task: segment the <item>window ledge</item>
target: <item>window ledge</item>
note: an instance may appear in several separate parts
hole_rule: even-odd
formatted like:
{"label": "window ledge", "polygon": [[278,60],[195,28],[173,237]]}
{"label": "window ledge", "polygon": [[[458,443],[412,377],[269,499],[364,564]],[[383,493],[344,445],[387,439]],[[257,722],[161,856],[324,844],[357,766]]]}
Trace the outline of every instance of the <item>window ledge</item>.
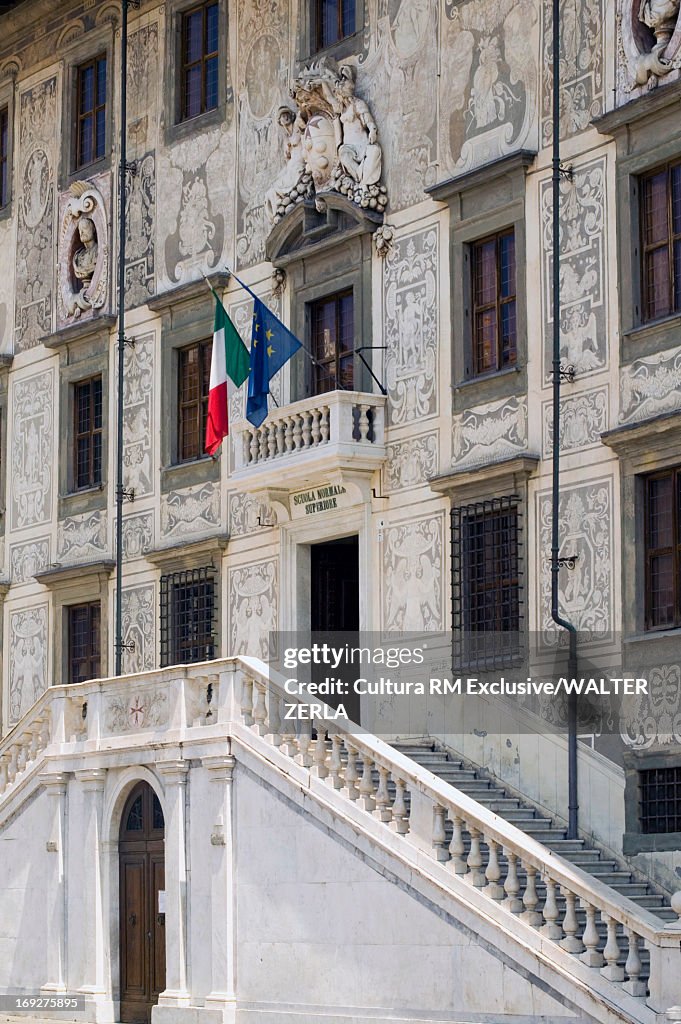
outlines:
{"label": "window ledge", "polygon": [[203,456],[195,460],[175,464],[161,468],[161,489],[163,493],[180,488],[211,482],[217,482],[220,478],[220,457]]}
{"label": "window ledge", "polygon": [[528,452],[518,456],[492,463],[479,465],[474,468],[453,469],[448,473],[432,477],[428,481],[431,489],[437,493],[448,495],[453,499],[462,500],[468,496],[468,491],[472,496],[481,494],[481,486],[483,482],[489,489],[503,486],[509,492],[514,491],[536,472],[540,459],[540,455]]}
{"label": "window ledge", "polygon": [[670,638],[681,639],[681,627],[652,630],[638,633],[623,637],[624,644],[634,644],[653,640],[657,640],[665,638]]}
{"label": "window ledge", "polygon": [[165,127],[165,138],[166,144],[183,140],[222,124],[226,120],[227,104],[224,100],[216,107],[190,118],[178,120]]}
{"label": "window ledge", "polygon": [[452,385],[454,392],[458,392],[491,381],[515,374],[520,374],[525,367],[521,365],[514,365],[512,366],[489,372],[462,380]]}
{"label": "window ledge", "polygon": [[58,518],[62,519],[69,516],[101,510],[107,507],[107,498],[106,483],[104,480],[101,485],[81,490],[69,492],[59,495],[58,504]]}
{"label": "window ledge", "polygon": [[493,181],[506,175],[514,173],[521,169],[526,172],[536,159],[536,151],[520,149],[516,152],[493,161],[481,167],[427,187],[424,191],[435,200],[442,201],[449,201],[459,194],[473,189],[482,185],[487,186]]}
{"label": "window ledge", "polygon": [[667,852],[681,850],[681,832],[648,834],[625,832],[623,836],[623,852],[626,856],[649,852]]}
{"label": "window ledge", "polygon": [[202,567],[208,559],[217,571],[220,567],[221,557],[229,542],[229,534],[222,533],[210,536],[197,541],[188,543],[184,537],[174,544],[158,547],[146,553],[147,559],[166,573],[176,570],[181,570]]}
{"label": "window ledge", "polygon": [[68,565],[57,565],[36,574],[33,579],[50,589],[83,577],[91,579],[95,577],[109,579],[116,565],[114,559],[101,559],[96,561],[79,563]]}
{"label": "window ledge", "polygon": [[623,332],[623,338],[628,341],[634,341],[638,342],[646,340],[650,337],[655,337],[671,328],[678,329],[681,325],[681,313],[674,313],[670,315],[653,321],[648,321]]}

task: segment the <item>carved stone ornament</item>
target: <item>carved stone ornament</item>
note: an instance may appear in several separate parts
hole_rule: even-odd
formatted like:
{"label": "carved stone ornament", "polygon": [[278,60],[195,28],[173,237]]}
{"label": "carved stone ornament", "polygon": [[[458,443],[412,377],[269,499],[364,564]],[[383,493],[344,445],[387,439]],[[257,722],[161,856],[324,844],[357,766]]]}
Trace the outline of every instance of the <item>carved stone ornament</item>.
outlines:
{"label": "carved stone ornament", "polygon": [[285,146],[286,164],[265,197],[265,209],[270,224],[274,225],[303,199],[312,199],[321,193],[334,191],[346,196],[360,207],[380,212],[386,208],[388,198],[386,189],[381,183],[382,153],[376,124],[367,103],[355,94],[355,68],[348,64],[339,65],[329,57],[323,57],[306,68],[293,82],[291,94],[297,109],[280,107],[277,120],[286,135]]}
{"label": "carved stone ornament", "polygon": [[91,310],[98,309],[105,305],[107,294],[109,270],[109,252],[107,222],[104,199],[96,187],[86,181],[75,181],[70,186],[70,197],[63,210],[60,233],[60,318],[67,323],[77,319]]}
{"label": "carved stone ornament", "polygon": [[636,53],[633,70],[636,84],[640,86],[656,84],[657,79],[666,75],[673,70],[681,67],[681,37],[680,0],[633,0],[630,9],[630,24],[623,26],[626,48],[632,50]]}

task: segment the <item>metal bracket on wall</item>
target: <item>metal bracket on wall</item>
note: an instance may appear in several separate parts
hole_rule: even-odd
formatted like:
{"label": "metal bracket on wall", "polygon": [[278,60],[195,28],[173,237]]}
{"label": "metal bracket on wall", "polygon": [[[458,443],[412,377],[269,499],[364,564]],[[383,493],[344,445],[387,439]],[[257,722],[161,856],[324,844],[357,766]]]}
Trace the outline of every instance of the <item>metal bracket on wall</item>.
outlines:
{"label": "metal bracket on wall", "polygon": [[557,564],[559,568],[567,568],[570,570],[574,570],[580,553],[575,553],[575,554],[557,558]]}
{"label": "metal bracket on wall", "polygon": [[126,161],[125,167],[126,171],[130,173],[134,177],[136,176],[138,169],[138,163],[137,159],[132,161]]}
{"label": "metal bracket on wall", "polygon": [[135,650],[135,640],[129,641],[122,641],[119,643],[114,643],[114,649],[126,650],[132,652]]}
{"label": "metal bracket on wall", "polygon": [[[576,373],[575,368],[572,364],[565,366],[561,364],[558,372],[559,380],[570,383],[574,382]],[[555,371],[551,371],[552,376]]]}
{"label": "metal bracket on wall", "polygon": [[379,500],[389,500],[389,497],[384,495],[377,494],[376,488],[371,487],[371,492],[374,499]]}
{"label": "metal bracket on wall", "polygon": [[561,164],[559,168],[559,172],[561,176],[568,180],[572,181],[574,176],[573,166],[571,165],[566,166]]}
{"label": "metal bracket on wall", "polygon": [[126,500],[132,503],[135,499],[135,489],[127,489],[124,487],[117,488],[116,489],[116,494],[117,498],[120,498],[125,501]]}
{"label": "metal bracket on wall", "polygon": [[135,348],[136,340],[135,338],[130,338],[126,336],[123,340],[124,345],[128,346],[134,349]]}
{"label": "metal bracket on wall", "polygon": [[374,381],[378,386],[382,395],[387,396],[388,393],[386,389],[379,379],[377,378],[370,365],[364,357],[362,353],[367,350],[386,350],[387,346],[362,346],[354,350],[366,368]]}

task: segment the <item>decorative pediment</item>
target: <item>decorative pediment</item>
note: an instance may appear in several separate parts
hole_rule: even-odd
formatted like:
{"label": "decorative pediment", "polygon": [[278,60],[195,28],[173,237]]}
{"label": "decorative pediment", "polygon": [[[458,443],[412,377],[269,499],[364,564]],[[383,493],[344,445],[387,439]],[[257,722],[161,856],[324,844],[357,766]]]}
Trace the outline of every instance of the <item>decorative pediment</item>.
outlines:
{"label": "decorative pediment", "polygon": [[274,227],[266,241],[266,258],[279,266],[284,266],[304,253],[317,252],[359,235],[375,231],[383,221],[383,214],[370,209],[362,209],[344,196],[328,193],[321,200],[318,196],[316,201],[308,200],[297,205],[294,210]]}

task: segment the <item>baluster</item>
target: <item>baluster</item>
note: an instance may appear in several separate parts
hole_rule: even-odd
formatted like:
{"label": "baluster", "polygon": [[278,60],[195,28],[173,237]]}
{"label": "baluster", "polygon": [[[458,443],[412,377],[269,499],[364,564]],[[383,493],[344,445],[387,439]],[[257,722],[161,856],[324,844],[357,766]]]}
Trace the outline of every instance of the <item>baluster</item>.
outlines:
{"label": "baluster", "polygon": [[258,437],[258,433],[255,429],[249,432],[250,442],[249,446],[250,454],[250,463],[257,463],[259,450]]}
{"label": "baluster", "polygon": [[303,443],[302,438],[302,428],[301,417],[298,413],[294,418],[293,437],[294,447],[296,451],[300,449]]}
{"label": "baluster", "polygon": [[253,713],[253,718],[257,733],[263,737],[267,731],[267,724],[266,726],[267,714],[265,695],[266,694],[265,687],[261,684],[254,681],[255,701],[255,707]]}
{"label": "baluster", "polygon": [[465,875],[467,870],[467,865],[464,856],[465,850],[465,846],[463,838],[463,819],[455,815],[452,819],[453,832],[449,847],[450,854],[455,873],[459,875]]}
{"label": "baluster", "polygon": [[361,404],[359,407],[360,412],[359,421],[359,428],[360,442],[365,442],[368,438],[370,423],[368,416],[369,405],[365,404]]}
{"label": "baluster", "polygon": [[27,762],[27,752],[25,744],[25,736],[22,736],[19,742],[16,766],[16,774],[20,774],[25,770]]}
{"label": "baluster", "polygon": [[553,940],[558,940],[562,938],[562,929],[559,923],[559,911],[556,899],[556,885],[553,879],[549,875],[545,874],[543,876],[546,887],[546,897],[543,911],[543,915],[545,923],[540,930],[543,935]]}
{"label": "baluster", "polygon": [[507,873],[504,885],[506,896],[502,905],[512,913],[519,914],[523,911],[523,903],[518,895],[520,891],[520,885],[517,868],[517,858],[516,854],[509,850],[505,850],[508,864]]}
{"label": "baluster", "polygon": [[631,928],[627,928],[627,933],[629,946],[627,959],[625,965],[625,971],[628,980],[624,983],[623,988],[631,995],[636,997],[645,996],[647,989],[646,982],[640,979],[642,965],[639,953],[639,937]]}
{"label": "baluster", "polygon": [[284,421],[280,419],[277,421],[276,430],[276,453],[278,457],[283,454],[285,450],[285,426]]}
{"label": "baluster", "polygon": [[321,437],[320,424],[320,410],[316,408],[312,410],[312,442],[313,446],[318,446]]}
{"label": "baluster", "polygon": [[335,732],[330,735],[331,743],[331,751],[328,766],[328,780],[335,790],[341,789],[343,785],[342,774],[342,764],[341,755],[342,737]]}
{"label": "baluster", "polygon": [[268,427],[261,427],[258,429],[259,443],[259,461],[264,461],[267,457],[267,447]]}
{"label": "baluster", "polygon": [[299,729],[297,736],[298,753],[295,757],[296,762],[302,766],[308,768],[312,766],[312,758],[309,752],[309,748],[311,741],[311,725],[309,720],[303,719],[299,719]]}
{"label": "baluster", "polygon": [[359,786],[359,802],[363,809],[370,812],[374,810],[375,806],[374,793],[374,786],[372,773],[373,769],[373,761],[367,754],[362,755],[363,767],[362,777]]}
{"label": "baluster", "polygon": [[249,431],[244,430],[241,436],[242,453],[243,463],[246,467],[251,461],[251,455],[250,444],[251,436]]}
{"label": "baluster", "polygon": [[446,811],[442,805],[435,804],[433,808],[433,820],[432,845],[435,850],[436,859],[441,862],[445,862],[449,860],[450,855],[446,843],[445,819]]}
{"label": "baluster", "polygon": [[270,736],[272,744],[278,747],[282,745],[282,737],[280,733],[281,727],[281,699],[277,691],[272,686],[269,690],[268,711],[268,717],[269,725],[267,734]]}
{"label": "baluster", "polygon": [[328,770],[326,764],[328,753],[326,745],[326,730],[318,722],[315,727],[317,735],[313,753],[313,761],[312,774],[321,779],[327,778]]}
{"label": "baluster", "polygon": [[329,406],[323,406],[321,410],[320,430],[321,438],[321,443],[326,443],[329,439],[330,433],[329,410]]}
{"label": "baluster", "polygon": [[17,750],[16,745],[12,745],[9,751],[9,758],[7,772],[8,783],[11,784],[14,782],[17,772]]}
{"label": "baluster", "polygon": [[285,452],[288,453],[294,449],[293,434],[294,418],[291,416],[287,416],[285,423],[285,432],[284,436]]}
{"label": "baluster", "polygon": [[40,727],[40,721],[36,720],[30,730],[30,740],[27,753],[27,762],[34,762],[38,752],[38,739]]}
{"label": "baluster", "polygon": [[51,736],[51,716],[48,710],[42,721],[40,735],[40,750],[45,749],[49,744]]}
{"label": "baluster", "polygon": [[567,951],[572,954],[579,954],[583,952],[584,948],[584,944],[581,939],[577,937],[578,925],[575,908],[575,896],[567,887],[562,886],[561,891],[565,898],[566,902],[566,908],[563,923],[563,929],[566,937],[561,940],[560,945]]}
{"label": "baluster", "polygon": [[8,784],[8,760],[7,755],[3,754],[0,758],[0,794],[4,792]]}
{"label": "baluster", "polygon": [[389,772],[387,768],[378,765],[379,781],[375,797],[376,805],[375,815],[381,821],[386,823],[391,821],[392,814],[388,785]]}
{"label": "baluster", "polygon": [[303,448],[308,449],[311,445],[311,441],[312,431],[311,427],[312,421],[310,412],[306,411],[302,416],[302,434]]}
{"label": "baluster", "polygon": [[464,879],[477,888],[482,888],[486,883],[485,873],[481,870],[483,861],[480,842],[481,834],[479,830],[473,827],[469,826],[469,832],[471,839],[471,845],[467,861],[469,870]]}
{"label": "baluster", "polygon": [[275,457],[277,445],[276,432],[276,424],[271,422],[268,427],[267,432],[268,458],[272,459]]}
{"label": "baluster", "polygon": [[392,819],[391,826],[397,834],[403,835],[408,833],[409,829],[409,824],[408,815],[405,798],[405,781],[399,778],[394,778],[396,789],[395,797],[392,808]]}
{"label": "baluster", "polygon": [[602,953],[598,949],[600,942],[600,938],[596,924],[596,908],[583,899],[579,900],[586,914],[586,923],[582,938],[586,950],[580,954],[580,960],[592,968],[599,968],[603,966],[604,960]]}
{"label": "baluster", "polygon": [[519,917],[524,920],[529,924],[536,927],[542,924],[542,915],[536,909],[538,902],[539,902],[536,889],[536,868],[531,865],[527,865],[526,869],[527,877],[523,901],[525,909]]}
{"label": "baluster", "polygon": [[356,762],[357,752],[353,746],[346,741],[347,757],[347,761],[344,776],[344,789],[347,796],[351,801],[357,800],[359,796],[359,790],[356,784],[359,779]]}
{"label": "baluster", "polygon": [[290,757],[295,757],[297,751],[295,731],[291,731],[291,726],[288,719],[284,719],[283,724],[284,730],[281,735],[281,741],[280,750],[286,755]]}
{"label": "baluster", "polygon": [[254,723],[253,714],[253,681],[249,678],[243,675],[242,679],[241,712],[245,726],[250,726]]}
{"label": "baluster", "polygon": [[601,968],[600,973],[609,980],[615,982],[620,982],[624,980],[624,969],[617,964],[620,954],[619,945],[616,932],[617,926],[617,922],[610,915],[602,914],[607,927],[607,941],[603,953],[606,965]]}
{"label": "baluster", "polygon": [[491,898],[495,900],[502,900],[504,897],[504,889],[499,881],[501,877],[501,870],[498,855],[498,843],[494,840],[485,836],[485,841],[489,850],[489,858],[485,876],[488,882],[483,891]]}

